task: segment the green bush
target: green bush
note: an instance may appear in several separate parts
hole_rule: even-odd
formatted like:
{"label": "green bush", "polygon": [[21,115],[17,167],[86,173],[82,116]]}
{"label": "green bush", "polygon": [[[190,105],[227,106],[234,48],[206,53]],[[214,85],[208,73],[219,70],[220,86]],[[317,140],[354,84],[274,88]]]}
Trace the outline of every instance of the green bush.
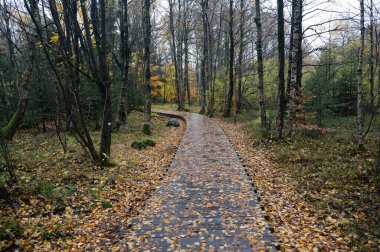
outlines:
{"label": "green bush", "polygon": [[146,148],[149,147],[153,147],[157,144],[152,140],[147,139],[145,140],[136,140],[132,142],[131,147],[135,149],[141,150]]}
{"label": "green bush", "polygon": [[177,119],[171,118],[170,118],[167,123],[166,126],[169,127],[179,127],[180,125],[180,124]]}

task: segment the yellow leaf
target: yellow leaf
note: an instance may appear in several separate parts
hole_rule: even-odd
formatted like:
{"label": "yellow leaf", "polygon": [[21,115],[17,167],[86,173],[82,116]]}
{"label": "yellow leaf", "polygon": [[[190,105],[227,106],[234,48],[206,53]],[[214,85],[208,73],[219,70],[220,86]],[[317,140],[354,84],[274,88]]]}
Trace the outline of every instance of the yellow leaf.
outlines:
{"label": "yellow leaf", "polygon": [[50,39],[50,43],[54,43],[53,44],[57,43],[58,39],[59,41],[59,37],[58,33],[54,33],[51,37]]}

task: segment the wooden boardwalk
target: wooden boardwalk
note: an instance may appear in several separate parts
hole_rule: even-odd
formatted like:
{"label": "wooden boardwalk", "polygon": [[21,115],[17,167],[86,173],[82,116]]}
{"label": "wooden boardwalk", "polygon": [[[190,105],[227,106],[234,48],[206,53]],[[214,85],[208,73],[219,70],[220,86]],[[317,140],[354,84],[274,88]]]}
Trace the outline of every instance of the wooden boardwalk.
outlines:
{"label": "wooden boardwalk", "polygon": [[208,118],[198,114],[174,112],[160,112],[185,118],[187,126],[186,131],[180,146],[165,178],[165,182],[147,202],[146,206],[139,217],[133,220],[131,229],[124,236],[125,245],[129,250],[138,251],[258,251],[276,251],[274,244],[277,240],[271,234],[258,201],[258,196],[254,191],[253,183],[246,174],[243,166],[231,143],[219,125]]}

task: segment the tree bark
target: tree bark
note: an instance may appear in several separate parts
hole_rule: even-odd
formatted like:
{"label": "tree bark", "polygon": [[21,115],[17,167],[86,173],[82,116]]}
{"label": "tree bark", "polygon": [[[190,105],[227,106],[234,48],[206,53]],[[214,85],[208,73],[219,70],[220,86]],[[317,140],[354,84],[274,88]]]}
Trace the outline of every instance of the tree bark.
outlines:
{"label": "tree bark", "polygon": [[144,110],[144,125],[143,132],[146,134],[151,134],[151,80],[150,57],[150,51],[151,35],[150,12],[150,0],[143,0],[143,13],[144,35],[144,95],[145,99]]}
{"label": "tree bark", "polygon": [[[112,124],[112,111],[111,88],[111,81],[107,61],[107,57],[108,53],[107,46],[106,19],[106,9],[105,0],[99,0],[99,4],[96,0],[91,0],[91,18],[98,59],[98,66],[93,68],[98,70],[98,75],[95,73],[91,73],[96,77],[96,81],[102,98],[103,106],[103,113],[101,133],[100,149],[101,163],[103,165],[108,165],[110,160],[111,150]],[[91,41],[87,42],[91,44]]]}
{"label": "tree bark", "polygon": [[259,82],[258,87],[259,99],[260,109],[261,127],[264,134],[265,134],[269,131],[267,119],[266,114],[265,98],[264,83],[264,76],[263,61],[262,38],[262,32],[261,15],[260,0],[255,0],[256,14],[255,20],[257,31],[257,39],[256,44],[258,69],[257,67],[258,72]]}
{"label": "tree bark", "polygon": [[207,72],[207,81],[208,85],[207,92],[208,90],[207,96],[208,94],[207,105],[207,115],[212,118],[214,110],[215,90],[215,86],[213,80],[214,71],[213,70],[214,61],[213,38],[213,32],[211,26],[212,18],[211,16],[210,21],[207,15],[207,43],[208,51]]}
{"label": "tree bark", "polygon": [[233,32],[234,16],[234,9],[233,11],[234,5],[233,0],[230,0],[229,11],[229,38],[230,42],[229,55],[229,85],[227,97],[227,101],[225,109],[223,116],[228,118],[231,114],[232,101],[234,88],[234,36]]}
{"label": "tree bark", "polygon": [[293,22],[292,44],[292,58],[290,64],[291,70],[290,81],[289,104],[289,136],[294,137],[296,133],[296,122],[297,104],[298,94],[297,92],[299,83],[302,81],[298,79],[301,77],[300,72],[300,67],[302,67],[302,50],[300,56],[300,49],[302,46],[302,0],[294,0],[293,3]]}
{"label": "tree bark", "polygon": [[119,97],[119,101],[117,115],[115,122],[115,127],[118,132],[122,124],[125,124],[127,116],[126,110],[127,96],[127,92],[131,93],[131,90],[127,90],[129,85],[128,84],[129,66],[130,56],[129,35],[129,31],[128,24],[129,26],[128,15],[128,0],[122,0],[122,12],[120,30],[121,28],[121,49],[122,61],[121,67],[122,75],[122,79]]}
{"label": "tree bark", "polygon": [[281,139],[283,136],[283,131],[285,112],[286,108],[285,85],[285,45],[284,22],[284,10],[283,12],[284,5],[283,0],[277,0],[277,12],[278,34],[278,65],[278,83],[277,106],[277,138]]}
{"label": "tree bark", "polygon": [[364,125],[363,118],[363,105],[362,107],[363,99],[363,69],[364,47],[365,32],[364,19],[364,0],[360,0],[360,39],[359,58],[357,74],[358,75],[357,90],[357,141],[359,149],[365,148],[364,147],[364,133],[363,129]]}
{"label": "tree bark", "polygon": [[185,103],[186,85],[184,79],[183,57],[183,51],[184,31],[183,22],[185,21],[183,16],[182,5],[182,1],[186,1],[184,0],[178,0],[178,32],[177,30],[178,36],[177,34],[178,42],[177,44],[179,48],[177,55],[178,57],[177,63],[178,61],[179,79],[180,95],[179,110],[183,111],[184,109]]}
{"label": "tree bark", "polygon": [[288,54],[288,69],[287,73],[286,90],[286,103],[288,103],[290,98],[291,74],[292,70],[291,63],[293,60],[293,42],[294,24],[294,15],[295,5],[296,1],[292,1],[292,6],[291,23],[290,38]]}
{"label": "tree bark", "polygon": [[241,109],[242,103],[242,83],[243,77],[242,79],[243,71],[243,62],[244,42],[244,17],[245,13],[244,6],[245,5],[244,0],[240,0],[240,18],[239,31],[240,41],[239,45],[238,66],[238,77],[237,98],[237,112]]}
{"label": "tree bark", "polygon": [[188,11],[187,0],[184,0],[184,15],[183,19],[184,19],[183,23],[184,41],[184,52],[185,56],[184,65],[185,63],[184,72],[184,85],[186,89],[188,105],[191,106],[191,93],[189,79],[189,36],[188,17]]}
{"label": "tree bark", "polygon": [[374,57],[375,44],[374,37],[374,23],[373,4],[373,0],[371,0],[370,3],[370,25],[369,29],[370,37],[370,51],[369,55],[370,67],[370,81],[369,79],[370,85],[370,106],[371,112],[374,112],[375,108],[375,95],[374,84],[375,80]]}
{"label": "tree bark", "polygon": [[207,94],[208,82],[209,84],[208,77],[208,68],[209,64],[208,63],[209,59],[208,44],[207,40],[208,38],[208,17],[207,13],[208,9],[208,0],[203,0],[201,1],[202,13],[203,35],[203,53],[201,63],[201,78],[202,92],[201,107],[200,111],[201,115],[206,113]]}
{"label": "tree bark", "polygon": [[177,58],[176,38],[175,34],[174,21],[173,0],[169,0],[169,27],[171,35],[172,49],[172,57],[175,70],[175,84],[177,95],[177,100],[178,110],[182,110],[181,97],[181,87],[179,81],[179,70]]}

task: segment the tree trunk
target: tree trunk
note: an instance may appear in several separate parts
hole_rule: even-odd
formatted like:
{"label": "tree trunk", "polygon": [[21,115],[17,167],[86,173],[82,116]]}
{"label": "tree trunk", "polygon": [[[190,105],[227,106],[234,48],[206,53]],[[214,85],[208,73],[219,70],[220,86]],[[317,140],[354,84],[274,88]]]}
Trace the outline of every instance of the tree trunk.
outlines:
{"label": "tree trunk", "polygon": [[239,31],[240,41],[239,46],[238,67],[238,82],[236,104],[237,102],[237,112],[241,109],[242,101],[242,85],[243,65],[243,59],[244,43],[243,38],[244,40],[244,17],[245,13],[244,8],[244,0],[240,0],[240,18]]}
{"label": "tree trunk", "polygon": [[127,115],[126,110],[127,96],[127,92],[131,92],[131,90],[127,90],[128,88],[129,61],[130,59],[129,35],[128,20],[128,4],[127,0],[122,0],[122,12],[120,30],[121,28],[121,44],[122,66],[122,79],[120,91],[119,101],[117,115],[115,122],[115,127],[118,132],[122,124],[125,124]]}
{"label": "tree trunk", "polygon": [[370,53],[369,57],[370,65],[370,81],[369,79],[370,85],[370,106],[371,112],[374,112],[375,108],[375,96],[374,83],[375,79],[374,58],[374,53],[375,47],[374,49],[375,44],[374,37],[374,23],[373,4],[373,0],[371,0],[370,3],[370,25],[369,29],[370,37]]}
{"label": "tree trunk", "polygon": [[213,80],[213,76],[214,72],[213,69],[214,61],[214,57],[213,52],[214,54],[213,47],[213,34],[211,26],[212,18],[212,16],[210,21],[207,16],[207,39],[208,37],[207,43],[208,51],[207,72],[208,94],[207,115],[212,118],[214,110],[215,90],[215,86]]}
{"label": "tree trunk", "polygon": [[[106,17],[106,9],[105,0],[99,0],[99,17],[100,27],[96,27],[98,20],[94,17],[92,21],[95,33],[95,40],[97,44],[97,47],[99,63],[100,79],[98,79],[98,85],[100,88],[103,101],[103,117],[101,133],[100,149],[101,163],[103,165],[108,165],[110,161],[111,149],[112,125],[112,111],[111,88],[111,81],[108,68],[107,61],[108,50],[107,49]],[[96,34],[100,34],[101,38],[97,38]],[[97,0],[92,0],[95,2]]]}
{"label": "tree trunk", "polygon": [[[27,61],[27,65],[26,69],[23,74],[22,84],[21,86],[18,105],[16,110],[12,117],[7,124],[7,125],[2,128],[0,136],[5,139],[11,139],[17,130],[18,127],[21,123],[25,114],[29,98],[29,88],[32,77],[33,70],[35,59],[34,43],[29,46],[29,55]],[[33,42],[28,42],[31,43]]]}
{"label": "tree trunk", "polygon": [[295,5],[296,1],[292,1],[292,6],[291,23],[290,40],[289,44],[288,57],[288,69],[287,73],[286,90],[286,103],[288,103],[290,98],[291,75],[292,69],[291,63],[293,60],[293,43],[294,23],[294,15]]}
{"label": "tree trunk", "polygon": [[285,112],[286,108],[285,85],[285,45],[284,22],[284,10],[283,12],[284,5],[283,0],[277,0],[277,7],[278,35],[277,39],[278,39],[278,84],[277,107],[277,136],[280,140],[283,136],[283,131]]}
{"label": "tree trunk", "polygon": [[258,74],[259,79],[258,90],[259,97],[260,111],[261,125],[262,129],[264,135],[265,134],[269,131],[266,114],[265,98],[264,83],[264,76],[263,61],[262,38],[262,30],[261,17],[260,0],[255,0],[256,14],[255,20],[257,31],[257,39],[256,46],[257,52]]}
{"label": "tree trunk", "polygon": [[291,67],[290,83],[289,102],[289,136],[294,137],[296,130],[296,120],[297,106],[298,92],[297,94],[299,80],[300,76],[300,66],[302,66],[302,52],[300,56],[300,49],[302,46],[302,0],[293,0],[293,22],[292,27],[293,25],[292,42],[292,58],[290,63]]}
{"label": "tree trunk", "polygon": [[10,184],[16,184],[17,180],[15,169],[11,161],[7,145],[7,141],[12,138],[18,127],[20,125],[25,114],[28,102],[29,90],[29,86],[31,81],[34,63],[35,56],[34,55],[34,44],[30,49],[30,54],[28,59],[27,68],[24,73],[23,78],[23,82],[21,86],[21,92],[19,102],[17,108],[15,112],[10,120],[7,125],[0,130],[0,140],[2,152],[3,157],[4,157],[7,168],[10,178]]}
{"label": "tree trunk", "polygon": [[189,47],[188,43],[189,41],[188,14],[188,9],[187,11],[188,6],[186,5],[187,1],[188,0],[184,0],[184,15],[183,19],[184,19],[183,23],[184,41],[184,48],[185,60],[184,65],[185,63],[184,72],[184,85],[186,89],[188,105],[191,106],[191,93],[189,81]]}
{"label": "tree trunk", "polygon": [[179,82],[179,69],[177,59],[177,55],[176,40],[174,24],[174,17],[173,4],[172,0],[169,0],[169,27],[171,35],[172,47],[172,57],[175,70],[175,84],[177,95],[177,100],[178,110],[181,110],[182,106],[181,101],[181,88]]}
{"label": "tree trunk", "polygon": [[144,94],[145,98],[144,111],[144,124],[143,133],[147,134],[151,134],[151,80],[150,57],[150,51],[151,35],[150,12],[150,0],[144,0],[143,9],[143,13],[144,35],[144,81]]}
{"label": "tree trunk", "polygon": [[181,0],[178,0],[178,34],[177,36],[179,41],[178,42],[179,49],[177,54],[178,58],[179,77],[180,95],[179,110],[183,111],[184,109],[185,104],[186,84],[184,80],[183,58],[183,49],[184,31],[183,27],[184,29],[183,22],[186,20],[183,18],[182,5]]}
{"label": "tree trunk", "polygon": [[227,101],[223,117],[229,117],[231,114],[232,101],[234,88],[234,43],[233,24],[234,20],[233,19],[234,15],[233,4],[233,0],[230,0],[229,11],[229,38],[230,42],[229,63],[229,85],[227,97]]}
{"label": "tree trunk", "polygon": [[[2,152],[3,157],[5,160],[10,178],[10,183],[13,184],[17,182],[15,171],[10,158],[7,146],[7,141],[12,138],[17,129],[21,123],[24,117],[27,107],[29,99],[29,89],[32,77],[34,67],[35,59],[35,45],[34,38],[30,37],[28,40],[28,56],[26,64],[26,68],[22,76],[22,83],[20,88],[20,92],[18,104],[16,110],[6,126],[0,128],[0,141]],[[31,14],[35,15],[37,8],[33,8]]]}
{"label": "tree trunk", "polygon": [[362,107],[363,101],[363,69],[364,47],[365,32],[364,19],[364,0],[360,0],[360,41],[359,58],[357,74],[358,74],[357,91],[357,140],[359,149],[365,148],[364,147],[364,133],[363,128],[364,124],[363,120],[363,105]]}
{"label": "tree trunk", "polygon": [[200,113],[205,115],[206,111],[207,96],[208,80],[208,68],[209,64],[208,63],[209,59],[208,44],[207,39],[208,41],[208,17],[207,13],[208,9],[208,0],[202,0],[201,2],[202,12],[203,34],[203,56],[201,62],[201,73],[202,95],[201,106]]}

